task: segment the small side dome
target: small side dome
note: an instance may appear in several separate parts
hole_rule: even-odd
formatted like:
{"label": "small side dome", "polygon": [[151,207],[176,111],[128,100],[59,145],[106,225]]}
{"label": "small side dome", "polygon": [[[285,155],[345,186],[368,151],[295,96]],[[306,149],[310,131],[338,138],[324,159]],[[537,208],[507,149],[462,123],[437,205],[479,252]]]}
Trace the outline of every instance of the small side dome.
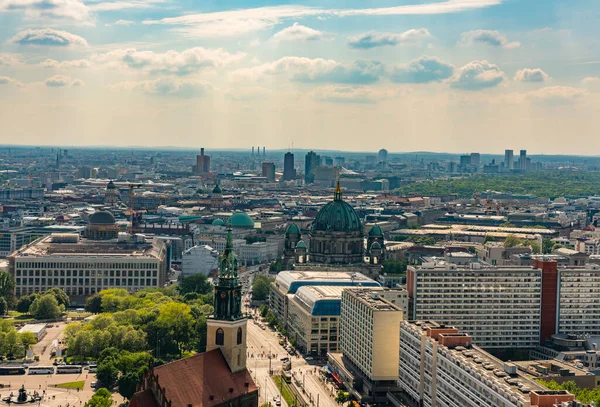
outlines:
{"label": "small side dome", "polygon": [[116,188],[116,187],[112,180],[107,184],[107,185],[106,189],[109,190],[115,190]]}
{"label": "small side dome", "polygon": [[381,250],[381,244],[380,246],[379,242],[375,241],[371,246],[370,250]]}
{"label": "small side dome", "polygon": [[297,243],[296,248],[297,249],[307,249],[306,243],[302,240],[301,240]]}
{"label": "small side dome", "polygon": [[249,215],[244,212],[237,212],[232,215],[229,220],[230,224],[232,227],[243,228],[253,228],[254,226],[254,222],[250,217]]}
{"label": "small side dome", "polygon": [[114,218],[113,214],[107,211],[99,211],[92,214],[89,218],[89,223],[93,225],[111,225],[116,223],[115,216]]}
{"label": "small side dome", "polygon": [[222,192],[222,191],[218,184],[216,184],[212,191],[212,194],[221,194]]}
{"label": "small side dome", "polygon": [[212,226],[224,226],[224,224],[225,224],[223,220],[219,218],[216,219],[212,221]]}
{"label": "small side dome", "polygon": [[286,231],[286,234],[289,235],[301,235],[299,227],[294,223],[293,223],[289,225]]}
{"label": "small side dome", "polygon": [[369,230],[368,235],[371,237],[383,237],[383,232],[380,226],[376,224]]}

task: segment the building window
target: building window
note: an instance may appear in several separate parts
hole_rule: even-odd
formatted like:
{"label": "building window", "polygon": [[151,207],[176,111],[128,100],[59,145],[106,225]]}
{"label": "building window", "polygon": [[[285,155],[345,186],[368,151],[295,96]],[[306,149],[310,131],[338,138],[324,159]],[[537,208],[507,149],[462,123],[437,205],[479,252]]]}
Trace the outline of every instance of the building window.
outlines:
{"label": "building window", "polygon": [[239,346],[242,342],[242,329],[240,328],[238,328],[237,333],[237,343]]}
{"label": "building window", "polygon": [[216,345],[224,345],[224,331],[220,328],[218,328],[216,332],[216,340],[215,338]]}

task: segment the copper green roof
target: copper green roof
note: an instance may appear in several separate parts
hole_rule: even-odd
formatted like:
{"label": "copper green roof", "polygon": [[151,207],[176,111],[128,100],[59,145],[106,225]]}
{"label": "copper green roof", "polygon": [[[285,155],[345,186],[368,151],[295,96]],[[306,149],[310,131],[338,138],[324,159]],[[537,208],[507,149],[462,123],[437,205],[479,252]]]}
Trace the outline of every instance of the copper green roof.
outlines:
{"label": "copper green roof", "polygon": [[296,248],[297,249],[305,249],[307,248],[306,243],[302,240],[301,240],[297,243]]}
{"label": "copper green roof", "polygon": [[212,221],[212,226],[224,226],[224,224],[225,224],[223,220],[219,218],[216,219]]}
{"label": "copper green roof", "polygon": [[301,235],[299,227],[294,223],[293,223],[289,225],[286,231],[286,234],[289,235]]}
{"label": "copper green roof", "polygon": [[254,221],[244,212],[239,212],[235,213],[230,217],[229,222],[232,227],[245,228],[253,228],[254,226]]}
{"label": "copper green roof", "polygon": [[325,205],[318,213],[312,225],[312,231],[330,231],[345,232],[362,231],[362,224],[356,212],[349,204],[342,200],[341,195],[341,191],[338,184],[336,191],[334,200]]}
{"label": "copper green roof", "polygon": [[383,232],[381,228],[376,224],[369,230],[368,235],[372,237],[383,237]]}

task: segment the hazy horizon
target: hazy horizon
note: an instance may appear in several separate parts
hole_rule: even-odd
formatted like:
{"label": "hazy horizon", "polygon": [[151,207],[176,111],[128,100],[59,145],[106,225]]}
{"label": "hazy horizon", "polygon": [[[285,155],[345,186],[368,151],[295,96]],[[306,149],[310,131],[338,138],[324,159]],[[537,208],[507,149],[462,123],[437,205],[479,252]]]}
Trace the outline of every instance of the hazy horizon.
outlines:
{"label": "hazy horizon", "polygon": [[0,0],[0,143],[57,146],[95,146],[204,148],[266,146],[274,150],[307,149],[350,151],[430,152],[503,154],[505,148],[549,155],[600,155],[597,113],[600,109],[599,30],[592,17],[600,15],[600,3],[592,0],[535,2],[523,0],[376,0],[371,2],[328,0],[299,2],[240,0],[199,4],[193,1],[147,0]]}

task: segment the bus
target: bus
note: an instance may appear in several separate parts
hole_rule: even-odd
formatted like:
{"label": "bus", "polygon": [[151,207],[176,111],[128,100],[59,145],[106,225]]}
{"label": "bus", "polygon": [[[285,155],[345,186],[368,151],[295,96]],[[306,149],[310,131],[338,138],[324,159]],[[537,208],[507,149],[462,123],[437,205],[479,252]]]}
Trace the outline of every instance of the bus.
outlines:
{"label": "bus", "polygon": [[67,374],[78,373],[82,373],[82,366],[78,365],[61,365],[57,367],[56,372],[58,374]]}
{"label": "bus", "polygon": [[28,372],[29,375],[42,374],[54,374],[55,372],[54,367],[52,366],[31,366],[33,367],[29,367]]}
{"label": "bus", "polygon": [[0,375],[24,375],[26,372],[24,366],[20,366],[16,365],[18,366],[0,366]]}

